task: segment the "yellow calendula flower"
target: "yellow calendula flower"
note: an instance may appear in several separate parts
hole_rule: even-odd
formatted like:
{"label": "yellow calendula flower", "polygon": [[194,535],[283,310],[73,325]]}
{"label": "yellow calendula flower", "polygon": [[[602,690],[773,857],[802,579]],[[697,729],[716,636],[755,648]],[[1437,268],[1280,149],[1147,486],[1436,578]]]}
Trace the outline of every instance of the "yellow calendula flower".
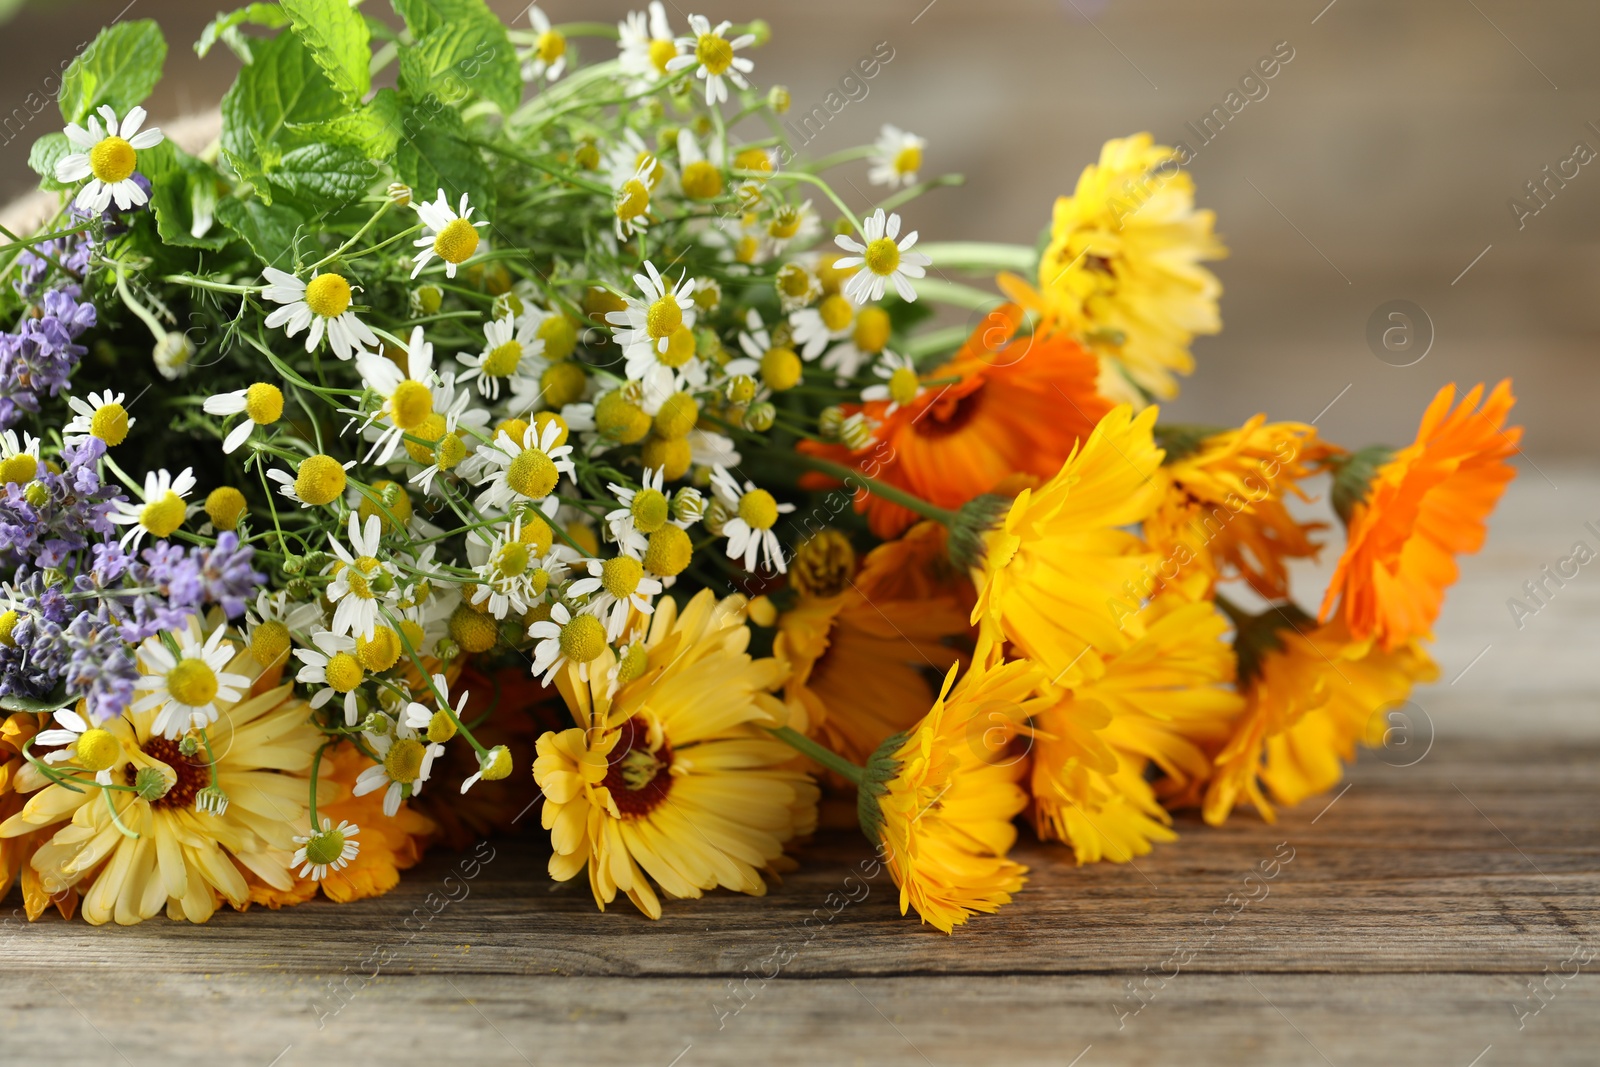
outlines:
{"label": "yellow calendula flower", "polygon": [[1055,685],[1071,685],[1068,675],[1090,649],[1107,654],[1127,644],[1126,617],[1137,610],[1137,600],[1128,602],[1129,589],[1137,591],[1155,557],[1137,537],[1123,528],[1146,519],[1160,498],[1162,486],[1158,476],[1162,455],[1151,436],[1157,410],[1150,408],[1136,416],[1126,404],[1109,412],[1053,478],[1042,486],[1019,492],[1000,524],[983,536],[981,559],[973,569],[979,597],[970,619],[990,634],[1004,637],[1043,668]]}
{"label": "yellow calendula flower", "polygon": [[956,685],[957,666],[951,668],[931,709],[916,727],[885,742],[869,763],[861,789],[860,806],[862,830],[876,844],[899,890],[902,915],[913,907],[924,921],[949,934],[975,912],[992,913],[1022,888],[1026,868],[1006,857],[1017,833],[1012,820],[1028,803],[1020,782],[1026,771],[1026,756],[1011,750],[1010,742],[1041,701],[1034,695],[1045,679],[1034,665],[1020,661],[974,668]]}
{"label": "yellow calendula flower", "polygon": [[1272,801],[1289,805],[1335,786],[1343,774],[1343,762],[1354,761],[1357,744],[1380,745],[1391,724],[1386,713],[1401,705],[1414,684],[1436,680],[1437,667],[1415,639],[1387,652],[1374,638],[1355,638],[1341,615],[1321,627],[1292,604],[1257,616],[1237,616],[1240,673],[1246,704],[1228,742],[1216,757],[1216,772],[1204,799],[1203,814],[1207,822],[1220,825],[1237,802],[1248,799],[1267,821],[1276,821]]}
{"label": "yellow calendula flower", "polygon": [[782,708],[768,691],[782,679],[782,666],[775,660],[749,657],[743,598],[718,599],[707,589],[696,595],[679,613],[674,601],[664,599],[654,613],[648,635],[619,660],[609,647],[588,665],[586,682],[572,666],[559,672],[556,683],[580,727],[539,737],[533,775],[545,794],[542,819],[555,847],[549,866],[552,877],[564,881],[586,870],[597,904],[603,909],[620,891],[651,919],[662,915],[657,887],[669,897],[694,898],[718,886],[760,896],[767,890],[762,872],[784,865],[784,842],[814,829],[817,790],[788,747],[762,728],[779,724]]}
{"label": "yellow calendula flower", "polygon": [[1190,374],[1194,361],[1188,349],[1194,335],[1219,332],[1221,282],[1201,263],[1225,257],[1227,251],[1213,232],[1214,212],[1195,210],[1193,182],[1177,149],[1154,144],[1148,133],[1106,142],[1097,163],[1084,168],[1073,194],[1056,200],[1049,242],[1040,259],[1036,288],[1012,275],[1002,275],[1001,284],[1012,298],[1083,339],[1102,359],[1101,391],[1112,398],[1137,402],[1143,394],[1166,400],[1177,394],[1176,374]]}

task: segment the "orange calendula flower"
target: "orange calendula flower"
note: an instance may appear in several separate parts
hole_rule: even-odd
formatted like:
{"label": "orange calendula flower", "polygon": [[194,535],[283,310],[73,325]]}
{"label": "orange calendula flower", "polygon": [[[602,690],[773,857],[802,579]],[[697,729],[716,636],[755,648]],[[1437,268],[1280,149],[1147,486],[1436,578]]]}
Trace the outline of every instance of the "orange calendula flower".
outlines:
{"label": "orange calendula flower", "polygon": [[1339,605],[1354,637],[1372,637],[1391,653],[1415,637],[1429,637],[1447,589],[1459,576],[1455,556],[1479,550],[1486,537],[1485,521],[1516,472],[1508,461],[1516,451],[1522,428],[1504,426],[1515,400],[1509,380],[1502,380],[1486,398],[1483,384],[1476,385],[1453,410],[1454,384],[1442,388],[1424,413],[1415,443],[1397,452],[1377,470],[1363,499],[1350,510],[1347,543],[1323,602],[1319,618],[1326,623]]}
{"label": "orange calendula flower", "polygon": [[[852,467],[940,507],[953,510],[1021,473],[1050,478],[1112,404],[1097,392],[1095,359],[1066,335],[1017,337],[1022,311],[1010,304],[991,313],[949,362],[925,374],[929,383],[914,401],[889,411],[889,400],[844,406],[846,416],[861,413],[880,424],[864,448],[801,442],[799,449]],[[873,533],[883,539],[897,536],[918,521],[914,512],[861,490],[856,496],[856,510],[866,514]],[[802,477],[802,486],[823,487],[837,483],[821,474]]]}
{"label": "orange calendula flower", "polygon": [[[30,921],[36,920],[53,904],[64,918],[71,918],[75,911],[79,894],[75,888],[57,885],[47,889],[39,874],[29,862],[36,848],[51,835],[48,829],[13,837],[0,837],[0,900],[3,900],[20,876],[25,910]],[[21,812],[27,797],[17,789],[18,777],[27,765],[22,753],[25,745],[39,732],[40,718],[32,713],[17,712],[0,721],[0,823]]]}
{"label": "orange calendula flower", "polygon": [[1354,636],[1341,616],[1319,627],[1304,613],[1290,604],[1256,616],[1236,616],[1245,707],[1230,740],[1216,757],[1216,769],[1202,808],[1205,821],[1219,826],[1237,803],[1248,799],[1268,822],[1276,820],[1272,801],[1289,805],[1330,788],[1342,777],[1343,762],[1353,761],[1357,744],[1379,745],[1389,724],[1386,714],[1404,700],[1414,684],[1435,680],[1438,669],[1415,640],[1386,650],[1373,639]]}
{"label": "orange calendula flower", "polygon": [[953,687],[958,668],[952,667],[931,710],[911,732],[886,740],[867,768],[860,807],[863,832],[876,844],[899,890],[902,915],[913,907],[924,921],[947,933],[974,913],[991,913],[1010,900],[1023,884],[1026,868],[1006,856],[1017,837],[1013,819],[1028,803],[1020,782],[1026,772],[1026,758],[1009,744],[1029,715],[1042,703],[1035,693],[1044,680],[1035,665],[1020,661],[974,668]]}

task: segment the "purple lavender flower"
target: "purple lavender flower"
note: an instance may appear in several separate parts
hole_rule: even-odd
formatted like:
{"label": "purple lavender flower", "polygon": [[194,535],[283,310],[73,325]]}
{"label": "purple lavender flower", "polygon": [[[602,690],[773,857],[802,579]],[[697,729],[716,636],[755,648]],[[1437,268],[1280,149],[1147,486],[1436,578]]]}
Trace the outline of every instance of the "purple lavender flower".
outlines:
{"label": "purple lavender flower", "polygon": [[80,613],[63,632],[62,639],[70,654],[65,674],[67,692],[85,697],[88,713],[97,723],[119,715],[131,704],[139,674],[134,650],[124,640],[107,607],[102,604],[96,611]]}
{"label": "purple lavender flower", "polygon": [[72,606],[58,587],[46,584],[42,574],[20,567],[17,572],[17,580],[10,589],[11,610],[15,610],[19,617],[8,644],[0,644],[0,695],[14,695],[34,699],[42,698],[56,688],[66,667],[68,652],[61,631],[72,615]]}

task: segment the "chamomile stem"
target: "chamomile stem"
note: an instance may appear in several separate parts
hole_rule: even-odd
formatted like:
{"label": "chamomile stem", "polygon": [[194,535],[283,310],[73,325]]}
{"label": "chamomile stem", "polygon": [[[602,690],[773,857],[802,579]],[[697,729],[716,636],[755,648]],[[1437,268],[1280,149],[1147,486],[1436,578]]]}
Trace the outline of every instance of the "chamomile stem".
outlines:
{"label": "chamomile stem", "polygon": [[824,767],[841,775],[859,787],[864,779],[864,770],[836,753],[789,727],[767,728],[772,735]]}
{"label": "chamomile stem", "polygon": [[1025,273],[1034,270],[1038,261],[1038,253],[1029,246],[984,242],[933,242],[919,245],[917,250],[926,255],[941,268],[976,270],[1011,270]]}
{"label": "chamomile stem", "polygon": [[818,457],[796,452],[788,454],[797,461],[822,473],[828,474],[842,481],[847,485],[863,488],[885,500],[906,508],[924,517],[938,521],[948,526],[956,520],[956,512],[936,506],[906,491],[871,477],[854,468]]}
{"label": "chamomile stem", "polygon": [[953,306],[971,309],[986,308],[996,303],[995,295],[968,285],[930,277],[911,280],[918,297]]}
{"label": "chamomile stem", "polygon": [[785,171],[773,173],[742,170],[734,170],[735,177],[752,178],[770,181],[779,181],[784,180],[801,182],[819,187],[849,222],[858,234],[862,233],[862,225],[855,214],[834,191],[828,183],[815,175],[798,171]]}
{"label": "chamomile stem", "polygon": [[886,198],[878,204],[877,208],[886,212],[891,211],[935,188],[963,185],[965,181],[964,176],[959,174],[947,174],[908,187]]}
{"label": "chamomile stem", "polygon": [[392,200],[386,198],[375,213],[368,220],[350,239],[313,265],[308,269],[313,272],[337,259],[357,244],[388,211],[393,204]]}

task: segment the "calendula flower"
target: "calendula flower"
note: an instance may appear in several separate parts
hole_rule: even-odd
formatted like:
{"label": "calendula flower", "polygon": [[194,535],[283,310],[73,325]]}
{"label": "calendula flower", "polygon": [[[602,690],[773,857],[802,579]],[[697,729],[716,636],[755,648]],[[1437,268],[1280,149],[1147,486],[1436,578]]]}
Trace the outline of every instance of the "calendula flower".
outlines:
{"label": "calendula flower", "polygon": [[836,245],[850,254],[835,260],[835,269],[861,268],[844,284],[842,292],[858,305],[882,299],[887,283],[892,282],[900,297],[909,302],[916,300],[916,293],[908,279],[923,277],[930,260],[926,255],[909,251],[916,243],[918,235],[915,230],[899,240],[901,221],[898,213],[887,215],[880,207],[863,224],[862,234],[866,244],[847,235],[835,236]]}
{"label": "calendula flower", "polygon": [[241,414],[246,416],[225,436],[223,448],[225,453],[233,453],[246,442],[257,427],[273,425],[281,418],[285,400],[280,389],[270,383],[258,382],[246,388],[208,397],[202,407],[206,413],[225,417]]}
{"label": "calendula flower", "polygon": [[1064,328],[1088,344],[1102,358],[1102,391],[1119,400],[1144,404],[1146,394],[1163,399],[1177,395],[1176,374],[1189,374],[1194,365],[1188,348],[1194,334],[1218,333],[1220,281],[1200,263],[1226,256],[1226,249],[1213,233],[1214,212],[1194,210],[1193,181],[1175,149],[1153,144],[1149,133],[1106,142],[1097,164],[1084,168],[1073,195],[1056,200],[1050,240],[1040,259],[1036,289],[1012,274],[1000,276],[1003,291],[1044,318],[1044,330]]}
{"label": "calendula flower", "polygon": [[140,130],[147,113],[141,106],[131,108],[119,124],[115,111],[107,104],[98,108],[98,117],[89,115],[87,128],[70,122],[63,131],[75,150],[65,155],[55,164],[55,176],[58,181],[71,184],[87,177],[91,179],[74,197],[74,205],[82,214],[103,214],[113,201],[123,211],[147,203],[148,193],[134,180],[139,151],[155,147],[163,141],[159,128]]}
{"label": "calendula flower", "polygon": [[868,175],[870,183],[892,187],[914,184],[922,164],[923,150],[927,144],[924,139],[890,124],[883,124],[872,155],[868,156],[869,170]]}
{"label": "calendula flower", "polygon": [[748,58],[737,56],[736,52],[755,43],[755,34],[744,34],[730,41],[724,36],[733,23],[725,20],[713,27],[708,19],[699,15],[690,15],[688,19],[692,36],[678,38],[677,47],[687,51],[667,61],[667,70],[673,72],[693,68],[696,77],[706,82],[705,97],[707,106],[715,106],[729,97],[724,78],[743,90],[750,86],[743,76],[753,70],[754,63]]}
{"label": "calendula flower", "polygon": [[297,648],[293,654],[305,664],[297,673],[296,682],[314,687],[321,686],[313,694],[309,705],[313,710],[321,708],[336,698],[342,698],[345,725],[354,727],[360,719],[358,692],[367,674],[356,654],[357,644],[355,637],[326,630],[318,630],[311,635],[315,649]]}
{"label": "calendula flower", "polygon": [[380,606],[393,604],[399,597],[399,577],[391,560],[377,558],[382,531],[382,519],[375,514],[368,517],[363,525],[359,514],[351,512],[348,522],[348,538],[351,546],[348,550],[335,537],[329,536],[330,548],[336,558],[324,573],[333,573],[333,580],[326,588],[325,595],[335,607],[332,625],[333,632],[340,635],[353,634],[370,641],[378,621]]}
{"label": "calendula flower", "polygon": [[[37,791],[23,810],[0,824],[0,838],[35,832],[49,835],[32,857],[32,865],[49,884],[75,887],[83,893],[82,913],[90,923],[134,924],[165,910],[171,920],[207,922],[221,899],[242,910],[252,898],[248,878],[286,892],[291,886],[296,827],[305,826],[308,777],[313,755],[323,738],[287,684],[225,704],[206,732],[210,743],[191,754],[155,726],[156,711],[134,709],[103,724],[120,744],[125,757],[113,771],[113,783],[132,788],[107,790],[90,783],[76,784],[77,792],[28,772],[25,785]],[[256,670],[246,653],[229,664],[230,670]],[[234,803],[201,803],[214,796],[231,797]]]}
{"label": "calendula flower", "polygon": [[678,55],[678,45],[670,26],[661,0],[653,0],[648,6],[648,12],[630,12],[618,24],[619,66],[623,73],[632,77],[635,91],[644,90],[667,76],[670,61]]}
{"label": "calendula flower", "polygon": [[285,335],[292,338],[309,326],[305,350],[312,352],[326,335],[335,355],[342,360],[349,360],[359,352],[380,347],[378,338],[351,308],[353,288],[347,279],[340,274],[329,272],[319,273],[307,282],[272,266],[263,270],[269,284],[263,288],[262,297],[281,305],[266,317],[265,326],[270,329],[286,324]]}
{"label": "calendula flower", "polygon": [[336,828],[328,818],[323,818],[321,828],[305,835],[296,835],[293,840],[299,847],[295,852],[290,864],[301,867],[298,877],[321,881],[331,872],[340,871],[360,854],[360,844],[355,839],[361,830],[358,825],[342,820]]}
{"label": "calendula flower", "polygon": [[533,82],[542,79],[552,82],[560,77],[566,66],[567,40],[563,34],[555,30],[548,17],[535,5],[529,5],[528,10],[529,19],[537,36],[532,50],[522,68],[523,81]]}
{"label": "calendula flower", "polygon": [[778,503],[771,493],[746,480],[742,489],[737,480],[722,466],[713,467],[711,482],[713,490],[732,516],[723,524],[722,533],[728,538],[727,553],[729,558],[740,559],[747,571],[753,571],[758,560],[764,558],[766,566],[780,573],[786,572],[786,563],[780,542],[772,528],[780,516],[795,511],[792,503]]}
{"label": "calendula flower", "polygon": [[546,798],[541,817],[552,838],[551,876],[563,882],[587,870],[597,905],[604,909],[621,891],[649,918],[662,914],[658,891],[674,898],[696,898],[716,886],[758,895],[766,892],[762,873],[780,864],[785,842],[814,828],[817,789],[794,762],[792,750],[763,731],[778,708],[766,692],[782,675],[775,660],[750,658],[741,597],[718,601],[708,589],[699,593],[680,612],[670,599],[659,604],[639,655],[631,656],[614,694],[609,679],[616,660],[607,649],[583,679],[573,670],[559,672],[558,685],[579,727],[541,736],[533,773]]}
{"label": "calendula flower", "polygon": [[87,401],[71,395],[67,399],[69,408],[74,414],[63,430],[63,436],[68,442],[94,436],[105,442],[109,448],[122,443],[137,420],[131,417],[124,406],[126,394],[107,391],[89,393]]}
{"label": "calendula flower", "polygon": [[159,636],[147,638],[139,647],[140,676],[134,686],[138,695],[131,706],[132,713],[151,713],[147,728],[160,737],[175,740],[191,729],[203,729],[217,721],[222,706],[239,701],[252,682],[252,676],[229,669],[238,667],[238,651],[232,642],[224,641],[226,628],[218,626],[202,641],[198,621],[191,615],[188,627],[171,633],[177,649],[172,652]]}
{"label": "calendula flower", "polygon": [[924,921],[949,934],[974,913],[993,913],[1023,885],[1026,868],[1006,857],[1017,833],[1012,821],[1028,800],[1019,783],[1027,762],[1008,751],[1008,745],[1038,701],[1034,694],[1042,679],[1038,669],[1025,661],[984,668],[977,665],[955,686],[957,667],[952,666],[931,709],[911,731],[886,740],[867,768],[860,804],[862,829],[878,848],[900,893],[900,912],[914,908]]}
{"label": "calendula flower", "polygon": [[1415,443],[1397,452],[1376,471],[1365,494],[1349,513],[1347,545],[1331,580],[1319,616],[1329,621],[1338,603],[1354,637],[1375,639],[1390,653],[1417,637],[1429,637],[1446,589],[1459,575],[1455,556],[1479,550],[1486,537],[1485,521],[1516,472],[1508,461],[1517,450],[1522,428],[1504,426],[1515,400],[1509,380],[1504,380],[1485,398],[1483,384],[1476,385],[1452,411],[1455,385],[1442,387],[1424,413]]}
{"label": "calendula flower", "polygon": [[381,399],[381,405],[364,417],[363,428],[378,426],[382,429],[366,456],[367,462],[387,463],[402,444],[405,436],[423,430],[434,413],[434,398],[439,382],[434,370],[432,345],[425,340],[422,326],[413,327],[406,349],[406,367],[404,371],[393,361],[379,353],[360,352],[355,361],[364,385]]}
{"label": "calendula flower", "polygon": [[415,736],[401,724],[395,734],[367,738],[382,761],[365,769],[356,780],[351,792],[358,797],[381,791],[383,795],[383,814],[394,819],[404,800],[421,793],[424,783],[429,779],[433,762],[444,750],[443,744],[429,743]]}
{"label": "calendula flower", "polygon": [[538,424],[528,426],[515,441],[502,429],[492,445],[481,447],[478,453],[485,465],[482,477],[488,484],[478,500],[479,506],[499,510],[517,504],[546,499],[553,493],[561,475],[573,476],[575,468],[569,457],[573,450],[570,444],[556,444],[563,437],[563,428],[554,421],[544,422],[542,430]]}
{"label": "calendula flower", "polygon": [[175,478],[164,468],[146,474],[141,503],[120,500],[116,501],[116,512],[108,516],[112,522],[130,527],[119,540],[123,547],[137,548],[147,534],[157,539],[166,539],[182,525],[187,515],[185,499],[197,484],[191,469],[186,467]]}
{"label": "calendula flower", "polygon": [[413,201],[412,205],[424,227],[423,234],[414,241],[414,247],[424,250],[415,257],[415,264],[411,277],[415,279],[431,260],[437,257],[444,262],[447,277],[454,278],[459,265],[467,261],[479,249],[480,237],[476,229],[489,225],[486,220],[470,221],[474,210],[466,193],[461,194],[458,209],[452,210],[443,189],[439,187],[436,202]]}

